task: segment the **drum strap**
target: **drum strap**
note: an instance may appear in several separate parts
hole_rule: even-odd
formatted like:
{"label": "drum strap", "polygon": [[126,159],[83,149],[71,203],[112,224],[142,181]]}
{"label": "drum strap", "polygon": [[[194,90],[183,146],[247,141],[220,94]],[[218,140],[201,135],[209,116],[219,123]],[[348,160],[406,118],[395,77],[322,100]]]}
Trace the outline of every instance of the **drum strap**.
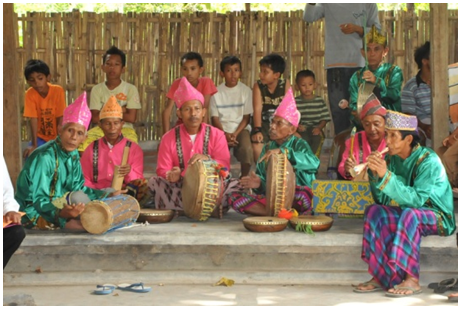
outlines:
{"label": "drum strap", "polygon": [[[93,149],[93,180],[96,184],[98,181],[98,164],[99,146],[99,140],[97,140],[94,142]],[[132,143],[130,140],[127,140],[126,145],[126,147],[131,147]],[[122,134],[121,137],[122,138],[123,138]]]}
{"label": "drum strap", "polygon": [[[175,126],[176,145],[176,149],[178,154],[180,169],[183,171],[185,167],[184,162],[184,157],[182,149],[180,132],[180,128],[178,125],[176,128]],[[210,139],[210,134],[211,130],[209,126],[206,126],[206,128],[203,147],[203,154],[208,155],[208,147]]]}

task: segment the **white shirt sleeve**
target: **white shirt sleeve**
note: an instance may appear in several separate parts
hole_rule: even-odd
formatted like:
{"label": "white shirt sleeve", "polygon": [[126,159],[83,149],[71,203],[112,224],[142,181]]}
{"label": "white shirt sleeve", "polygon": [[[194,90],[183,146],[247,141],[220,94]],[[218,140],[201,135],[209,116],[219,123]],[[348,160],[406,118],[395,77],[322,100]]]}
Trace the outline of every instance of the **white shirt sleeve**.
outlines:
{"label": "white shirt sleeve", "polygon": [[8,171],[4,157],[3,158],[1,166],[1,171],[3,179],[3,215],[11,211],[16,211],[16,213],[19,209],[19,205],[15,199],[14,198],[14,190]]}

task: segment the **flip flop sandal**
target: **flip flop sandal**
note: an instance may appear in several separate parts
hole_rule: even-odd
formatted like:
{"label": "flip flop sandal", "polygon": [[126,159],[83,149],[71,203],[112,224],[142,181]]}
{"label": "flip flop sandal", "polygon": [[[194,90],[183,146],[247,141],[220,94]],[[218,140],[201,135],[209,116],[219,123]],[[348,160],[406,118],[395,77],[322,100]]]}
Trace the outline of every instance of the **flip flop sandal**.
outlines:
{"label": "flip flop sandal", "polygon": [[150,287],[144,287],[144,284],[140,282],[141,283],[128,284],[124,283],[117,286],[118,289],[126,291],[130,291],[140,293],[146,293],[151,291],[153,289]]}
{"label": "flip flop sandal", "polygon": [[112,293],[116,287],[115,285],[109,284],[105,284],[103,285],[96,285],[97,289],[94,290],[93,294],[98,295],[107,295]]}
{"label": "flip flop sandal", "polygon": [[438,283],[430,283],[428,286],[428,288],[434,289],[434,293],[442,294],[449,290],[457,290],[458,288],[458,280],[454,278],[449,278],[451,279],[446,279]]}
{"label": "flip flop sandal", "polygon": [[386,292],[385,295],[389,297],[395,298],[399,298],[412,296],[423,293],[422,292],[422,289],[417,289],[410,287],[400,287],[397,285],[396,284],[393,288],[396,290],[407,290],[412,291],[412,293],[406,294],[399,294],[391,292]]}
{"label": "flip flop sandal", "polygon": [[[377,283],[373,281],[368,281],[370,282],[366,282],[353,286],[356,288],[352,290],[356,293],[370,293],[374,292],[383,291],[383,288]],[[360,284],[362,286],[372,285],[373,287],[372,289],[364,290],[359,288]]]}

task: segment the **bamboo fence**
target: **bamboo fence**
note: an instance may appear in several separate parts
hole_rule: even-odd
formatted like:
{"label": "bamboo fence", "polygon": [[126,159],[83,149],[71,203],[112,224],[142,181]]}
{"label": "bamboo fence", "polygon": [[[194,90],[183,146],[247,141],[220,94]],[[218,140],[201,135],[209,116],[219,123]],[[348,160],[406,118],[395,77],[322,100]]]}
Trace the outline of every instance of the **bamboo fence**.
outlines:
{"label": "bamboo fence", "polygon": [[[210,77],[218,86],[222,81],[219,75],[219,63],[224,56],[235,55],[241,59],[243,70],[241,81],[251,87],[258,78],[259,69],[258,62],[264,55],[274,52],[283,56],[287,62],[285,77],[294,83],[295,74],[302,69],[310,69],[315,72],[319,86],[317,91],[327,102],[326,75],[324,68],[324,20],[309,24],[303,21],[303,11],[281,12],[230,12],[223,14],[198,12],[194,13],[106,13],[102,14],[74,11],[70,13],[29,13],[24,16],[15,16],[15,42],[18,55],[17,69],[22,73],[28,58],[42,59],[51,67],[52,83],[61,85],[66,91],[68,105],[84,91],[90,92],[93,86],[104,81],[105,77],[101,69],[102,57],[110,46],[115,45],[127,54],[126,70],[122,77],[126,81],[135,85],[140,93],[142,108],[137,115],[136,129],[140,140],[159,140],[162,136],[161,113],[165,105],[167,92],[173,80],[181,76],[180,59],[183,54],[190,51],[200,52],[204,60],[204,75]],[[430,12],[380,11],[379,16],[383,31],[388,35],[390,51],[386,59],[402,68],[405,81],[417,72],[417,68],[413,60],[414,49],[430,39]],[[458,10],[449,12],[449,63],[458,62]],[[17,83],[20,94],[18,98],[22,113],[24,102],[24,93],[28,86],[21,74]],[[22,140],[28,140],[28,133],[23,119]],[[332,127],[328,127],[328,136],[333,132]]]}

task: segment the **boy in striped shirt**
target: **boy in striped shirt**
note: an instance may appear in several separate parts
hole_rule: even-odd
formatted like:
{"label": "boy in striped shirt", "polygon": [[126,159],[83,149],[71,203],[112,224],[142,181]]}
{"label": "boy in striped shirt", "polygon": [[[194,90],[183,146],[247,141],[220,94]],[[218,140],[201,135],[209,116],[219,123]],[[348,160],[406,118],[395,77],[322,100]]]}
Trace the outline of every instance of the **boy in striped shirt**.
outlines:
{"label": "boy in striped shirt", "polygon": [[330,120],[330,114],[324,101],[320,96],[316,96],[314,92],[317,86],[314,72],[310,70],[302,70],[296,74],[296,86],[300,92],[301,95],[295,98],[297,108],[301,114],[300,124],[297,131],[303,139],[307,141],[311,148],[313,153],[319,158],[324,140],[324,134],[323,129]]}

